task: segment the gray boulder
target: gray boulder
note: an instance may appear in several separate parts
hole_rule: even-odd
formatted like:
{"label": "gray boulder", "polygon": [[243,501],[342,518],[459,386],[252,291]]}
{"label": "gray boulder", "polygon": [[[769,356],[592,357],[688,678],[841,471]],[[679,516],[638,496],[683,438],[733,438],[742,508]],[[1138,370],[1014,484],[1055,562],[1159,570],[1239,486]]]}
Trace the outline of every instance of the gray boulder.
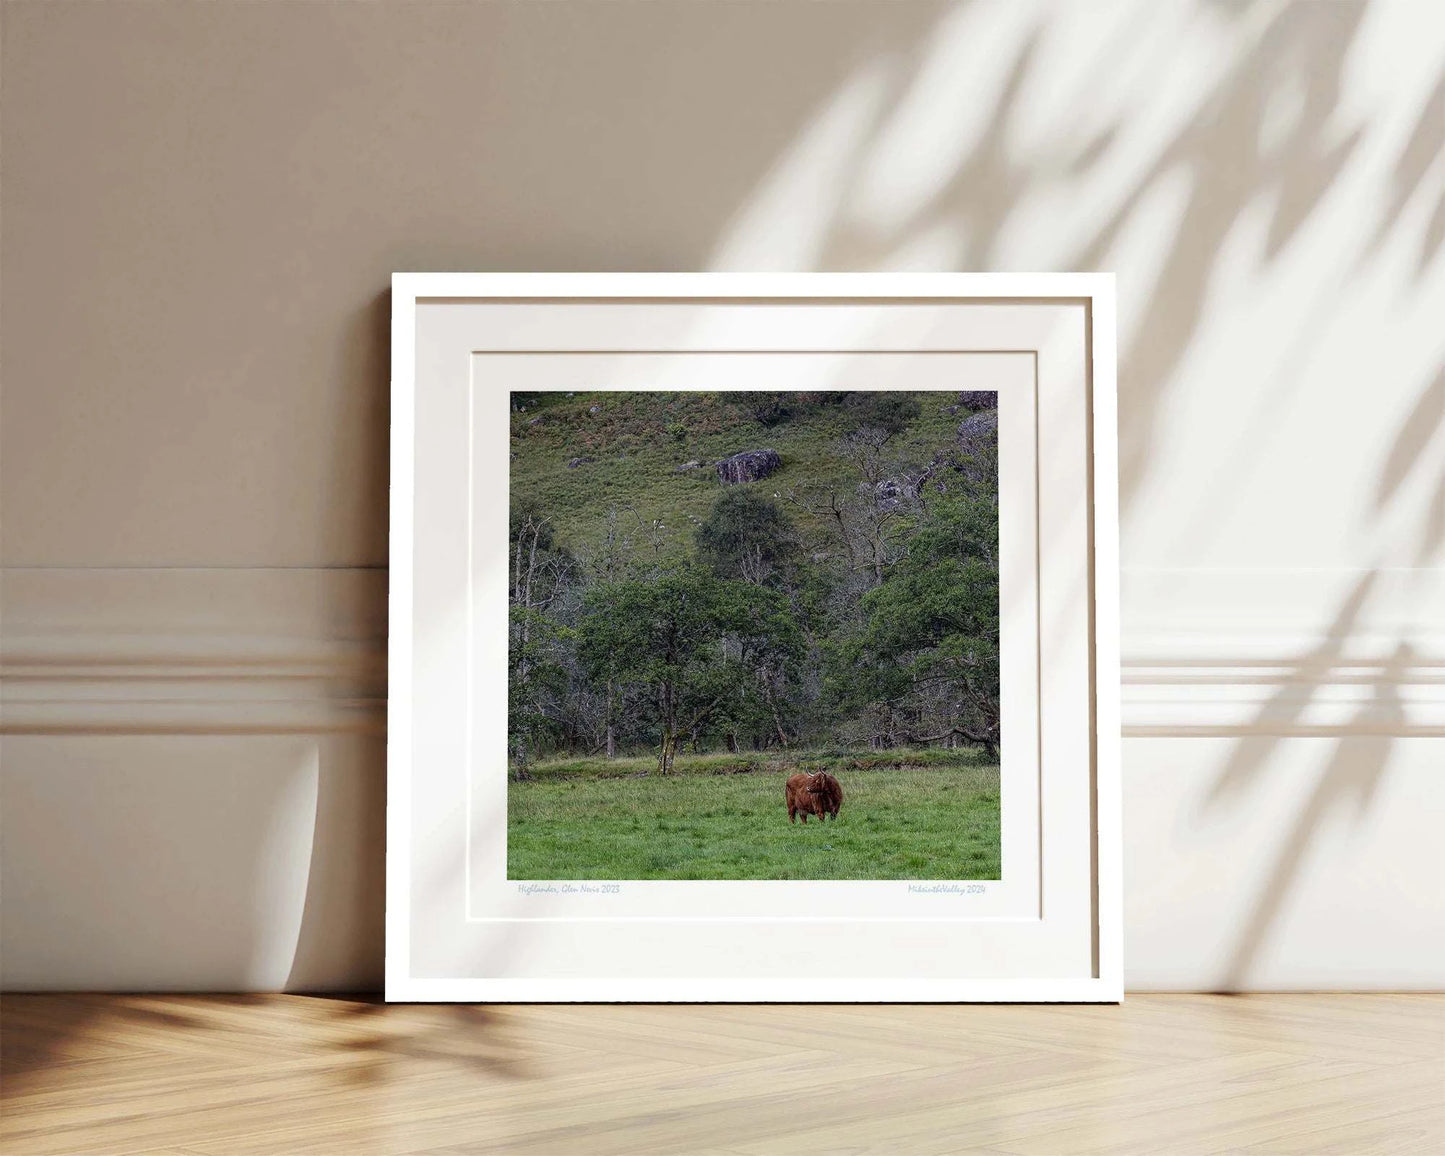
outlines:
{"label": "gray boulder", "polygon": [[679,473],[687,472],[701,468],[702,464],[699,460],[693,460],[683,463],[675,467],[674,472]]}
{"label": "gray boulder", "polygon": [[960,449],[968,453],[976,453],[983,449],[997,447],[998,415],[996,410],[985,410],[972,415],[959,424],[957,437]]}
{"label": "gray boulder", "polygon": [[734,454],[715,463],[719,480],[724,484],[737,484],[758,481],[771,475],[781,467],[781,457],[775,449],[760,449]]}
{"label": "gray boulder", "polygon": [[594,459],[587,457],[575,457],[567,462],[567,469],[576,469],[583,465],[592,463]]}
{"label": "gray boulder", "polygon": [[959,397],[960,405],[972,411],[988,410],[997,408],[997,391],[961,391]]}
{"label": "gray boulder", "polygon": [[896,510],[918,495],[918,484],[908,477],[882,479],[872,487],[874,497],[880,509],[888,511]]}

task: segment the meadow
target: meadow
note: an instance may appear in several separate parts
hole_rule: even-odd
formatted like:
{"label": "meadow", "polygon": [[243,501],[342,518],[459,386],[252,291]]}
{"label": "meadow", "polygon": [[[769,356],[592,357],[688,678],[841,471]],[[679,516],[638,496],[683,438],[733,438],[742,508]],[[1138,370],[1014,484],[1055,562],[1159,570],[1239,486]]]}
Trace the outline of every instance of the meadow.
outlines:
{"label": "meadow", "polygon": [[[678,756],[673,775],[651,774],[656,758],[558,759],[534,764],[530,779],[508,783],[508,878],[516,880],[753,880],[760,879],[987,880],[1000,878],[999,771],[973,751],[932,750],[851,753],[835,751],[741,755],[722,753]],[[784,783],[789,774],[824,767],[839,777],[846,796],[838,819],[789,824],[784,803]]]}

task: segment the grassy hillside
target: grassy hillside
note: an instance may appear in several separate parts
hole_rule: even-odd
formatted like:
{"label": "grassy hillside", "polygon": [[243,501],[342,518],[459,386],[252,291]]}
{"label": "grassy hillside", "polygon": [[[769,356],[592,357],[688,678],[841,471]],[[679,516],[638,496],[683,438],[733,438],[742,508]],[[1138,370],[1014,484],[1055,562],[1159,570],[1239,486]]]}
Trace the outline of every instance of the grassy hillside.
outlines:
{"label": "grassy hillside", "polygon": [[[786,495],[794,488],[848,480],[847,464],[839,457],[839,439],[858,424],[856,415],[841,407],[824,407],[769,427],[757,420],[732,394],[594,392],[527,395],[526,409],[511,413],[512,505],[528,505],[547,511],[561,544],[577,551],[595,543],[605,530],[605,516],[610,508],[633,508],[645,523],[661,522],[660,537],[668,554],[689,551],[695,523],[706,517],[721,488],[712,464],[720,458],[745,450],[773,448],[782,456],[782,469],[754,486],[761,491]],[[950,443],[959,422],[957,393],[916,392],[922,413],[889,446],[890,456],[928,462],[939,446]],[[789,508],[806,539],[822,529],[806,512]],[[689,461],[701,461],[701,468],[679,473],[677,467]],[[567,464],[578,457],[593,459],[572,469]]]}

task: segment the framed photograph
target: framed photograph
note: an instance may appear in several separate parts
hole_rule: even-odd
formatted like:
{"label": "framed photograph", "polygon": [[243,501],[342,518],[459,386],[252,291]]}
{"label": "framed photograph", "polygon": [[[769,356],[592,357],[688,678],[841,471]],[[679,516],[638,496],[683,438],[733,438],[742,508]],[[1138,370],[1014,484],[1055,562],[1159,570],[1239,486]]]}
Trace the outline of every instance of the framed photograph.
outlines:
{"label": "framed photograph", "polygon": [[1113,280],[1108,275],[400,274],[393,281],[386,998],[413,1001],[1117,1001],[1121,996],[1116,449]]}

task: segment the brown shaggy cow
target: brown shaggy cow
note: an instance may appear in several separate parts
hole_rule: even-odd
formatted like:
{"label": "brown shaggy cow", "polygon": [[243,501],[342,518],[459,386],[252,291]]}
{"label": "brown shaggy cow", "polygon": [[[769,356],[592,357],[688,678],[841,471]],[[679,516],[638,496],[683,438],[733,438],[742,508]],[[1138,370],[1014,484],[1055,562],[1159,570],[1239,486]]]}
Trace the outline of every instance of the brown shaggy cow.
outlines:
{"label": "brown shaggy cow", "polygon": [[790,822],[794,823],[800,814],[805,825],[810,814],[817,816],[821,822],[830,814],[836,819],[842,800],[842,787],[835,778],[823,771],[812,773],[802,773],[791,776],[785,784],[785,796]]}
{"label": "brown shaggy cow", "polygon": [[788,778],[785,785],[785,797],[790,823],[795,823],[797,816],[801,815],[805,825],[809,814],[817,814],[821,817],[825,812],[825,806],[819,793],[821,786],[821,776],[804,773],[799,773]]}
{"label": "brown shaggy cow", "polygon": [[821,772],[822,785],[818,797],[823,801],[826,811],[836,820],[843,800],[843,792],[840,782],[829,773]]}

